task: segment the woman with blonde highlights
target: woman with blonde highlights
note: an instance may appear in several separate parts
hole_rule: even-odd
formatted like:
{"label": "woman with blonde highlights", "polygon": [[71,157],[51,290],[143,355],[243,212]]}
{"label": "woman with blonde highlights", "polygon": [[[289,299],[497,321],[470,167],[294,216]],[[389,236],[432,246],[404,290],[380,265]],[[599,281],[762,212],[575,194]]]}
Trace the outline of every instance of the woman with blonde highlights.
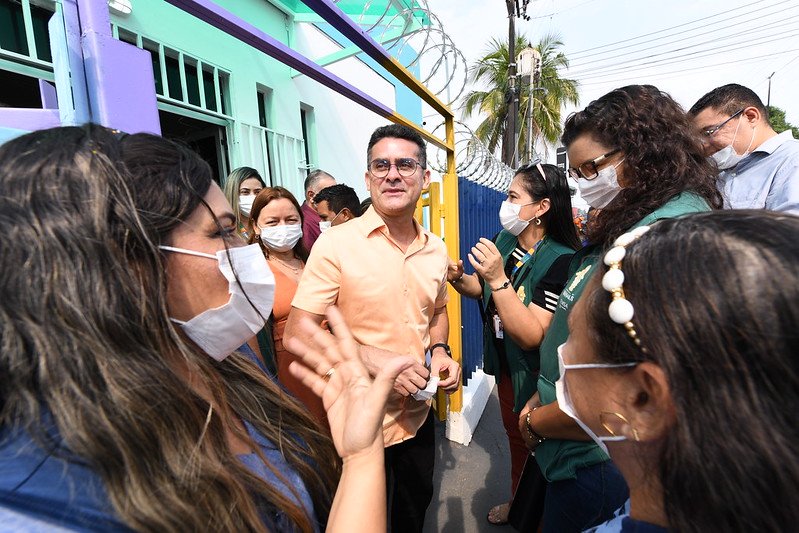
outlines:
{"label": "woman with blonde highlights", "polygon": [[[236,235],[236,217],[205,163],[194,153],[170,141],[149,134],[122,135],[95,125],[33,132],[0,146],[0,256],[3,262],[0,294],[0,522],[21,531],[57,528],[84,531],[289,531],[352,530],[351,487],[384,482],[381,462],[382,452],[382,436],[360,422],[380,418],[388,391],[384,385],[374,387],[360,365],[344,362],[324,375],[333,387],[352,381],[361,384],[325,402],[336,414],[331,439],[317,429],[308,413],[259,367],[252,353],[237,350],[262,326],[271,310],[273,280],[260,249],[246,247]],[[385,524],[385,502],[372,507],[355,501],[357,511]],[[377,378],[385,382],[402,370],[401,361]],[[360,400],[358,410],[347,407]]]}

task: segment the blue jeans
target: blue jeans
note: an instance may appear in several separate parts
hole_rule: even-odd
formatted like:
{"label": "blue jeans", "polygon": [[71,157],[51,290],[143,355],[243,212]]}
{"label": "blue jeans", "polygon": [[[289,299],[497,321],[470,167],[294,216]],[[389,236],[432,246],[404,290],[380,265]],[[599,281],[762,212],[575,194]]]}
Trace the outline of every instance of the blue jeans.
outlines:
{"label": "blue jeans", "polygon": [[580,533],[588,528],[602,523],[612,518],[614,512],[625,503],[629,496],[629,490],[619,470],[611,460],[576,471],[577,479],[549,482],[544,505],[543,524],[543,533]]}

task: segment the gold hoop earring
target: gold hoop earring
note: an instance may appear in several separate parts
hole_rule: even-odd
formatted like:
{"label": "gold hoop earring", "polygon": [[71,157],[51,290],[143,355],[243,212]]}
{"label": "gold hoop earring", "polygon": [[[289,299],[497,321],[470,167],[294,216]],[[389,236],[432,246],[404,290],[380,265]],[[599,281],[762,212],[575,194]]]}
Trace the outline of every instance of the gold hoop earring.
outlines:
{"label": "gold hoop earring", "polygon": [[535,215],[534,220],[536,226],[540,226],[541,224],[541,220],[537,215],[536,217]]}
{"label": "gold hoop earring", "polygon": [[634,441],[639,442],[640,440],[639,435],[636,429],[632,425],[628,419],[623,415],[617,412],[605,411],[601,411],[599,418],[600,422],[603,427],[611,436],[615,437],[619,437],[612,429],[603,419],[603,415],[611,415],[616,417],[629,426],[630,426],[633,435]]}

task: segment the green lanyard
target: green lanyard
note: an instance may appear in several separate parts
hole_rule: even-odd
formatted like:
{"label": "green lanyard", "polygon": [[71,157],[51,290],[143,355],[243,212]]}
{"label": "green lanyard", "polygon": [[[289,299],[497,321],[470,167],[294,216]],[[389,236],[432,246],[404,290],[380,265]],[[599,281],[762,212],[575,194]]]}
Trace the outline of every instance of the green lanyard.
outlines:
{"label": "green lanyard", "polygon": [[536,250],[541,244],[543,242],[543,238],[530,248],[522,258],[518,260],[511,273],[510,278],[511,282],[513,282],[515,276],[519,270],[534,254]]}

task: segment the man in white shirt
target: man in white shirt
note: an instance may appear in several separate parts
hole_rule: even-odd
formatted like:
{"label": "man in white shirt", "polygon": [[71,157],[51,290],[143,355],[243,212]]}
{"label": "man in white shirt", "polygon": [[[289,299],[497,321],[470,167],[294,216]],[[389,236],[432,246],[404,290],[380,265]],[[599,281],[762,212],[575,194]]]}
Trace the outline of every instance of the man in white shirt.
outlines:
{"label": "man in white shirt", "polygon": [[768,111],[756,94],[746,87],[736,84],[728,84],[712,90],[696,102],[689,113],[707,155],[716,163],[720,171],[720,187],[725,198],[725,207],[733,209],[762,209],[799,213],[799,140],[794,139],[790,130],[777,134],[768,122]]}

